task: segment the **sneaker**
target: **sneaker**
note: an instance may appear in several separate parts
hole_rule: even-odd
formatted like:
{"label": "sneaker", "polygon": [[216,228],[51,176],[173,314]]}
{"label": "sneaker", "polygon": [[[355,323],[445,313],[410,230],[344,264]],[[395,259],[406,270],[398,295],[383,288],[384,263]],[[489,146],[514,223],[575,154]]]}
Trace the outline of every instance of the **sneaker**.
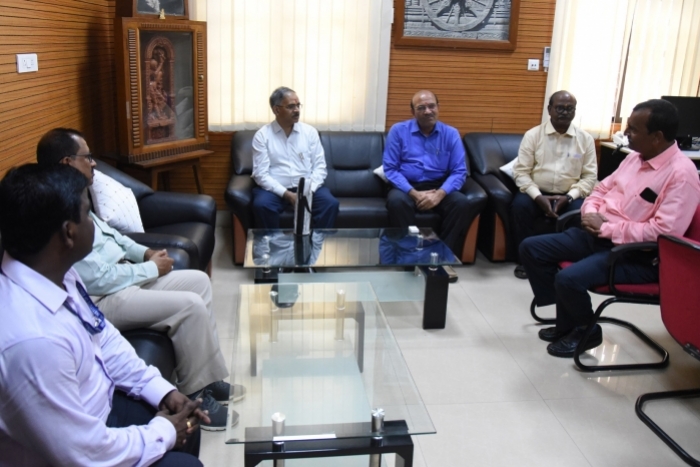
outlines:
{"label": "sneaker", "polygon": [[[226,429],[227,413],[227,409],[215,400],[212,396],[210,390],[206,389],[196,396],[202,399],[202,403],[200,409],[204,411],[208,411],[208,416],[210,420],[210,423],[201,422],[200,425],[201,429],[207,431],[222,431]],[[236,412],[235,421],[238,422],[238,415]]]}
{"label": "sneaker", "polygon": [[[222,381],[216,381],[203,388],[210,391],[213,398],[222,405],[227,405],[231,399],[231,386],[229,383]],[[245,396],[246,390],[244,386],[237,384],[233,385],[234,392],[232,400],[235,402],[242,400]]]}

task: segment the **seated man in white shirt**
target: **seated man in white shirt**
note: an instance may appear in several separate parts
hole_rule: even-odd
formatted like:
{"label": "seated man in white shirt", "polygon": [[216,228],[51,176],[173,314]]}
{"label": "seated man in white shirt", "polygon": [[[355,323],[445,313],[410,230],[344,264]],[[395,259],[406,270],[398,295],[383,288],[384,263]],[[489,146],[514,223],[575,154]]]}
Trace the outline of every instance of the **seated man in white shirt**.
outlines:
{"label": "seated man in white shirt", "polygon": [[[156,368],[146,365],[136,354],[131,346],[93,304],[72,265],[91,252],[94,230],[87,193],[87,180],[76,169],[61,165],[49,167],[28,164],[8,172],[0,184],[0,233],[4,250],[0,275],[0,323],[0,465],[15,466],[62,465],[179,466],[202,466],[195,457],[199,450],[199,421],[210,421],[200,408],[201,400],[191,401],[161,376]],[[132,398],[147,402],[152,408],[151,416],[140,424],[128,416],[122,418],[123,425],[112,425],[108,422],[114,395],[125,392]],[[190,453],[170,452],[175,446]]]}
{"label": "seated man in white shirt", "polygon": [[324,152],[316,129],[299,121],[301,105],[295,91],[285,87],[280,87],[273,92],[269,100],[272,110],[276,117],[274,121],[262,127],[255,135],[253,141],[253,169],[252,176],[258,186],[253,188],[253,211],[256,228],[279,229],[279,216],[289,206],[295,207],[298,194],[299,179],[303,177],[310,186],[313,196],[311,205],[312,215],[312,226],[316,228],[333,228],[340,204],[327,187],[322,186],[327,174]]}
{"label": "seated man in white shirt", "polygon": [[[561,214],[580,209],[584,199],[593,189],[597,181],[597,165],[594,141],[590,135],[573,124],[577,101],[568,91],[556,91],[550,98],[548,108],[550,119],[546,122],[531,129],[524,135],[513,170],[515,183],[521,191],[515,195],[511,205],[511,214],[515,235],[515,252],[519,251],[520,245],[524,239],[537,234],[554,232],[556,218]],[[526,279],[527,275],[523,266],[519,264],[514,271],[516,277]],[[539,222],[540,231],[536,230]],[[548,222],[549,226],[542,228]]]}
{"label": "seated man in white shirt", "polygon": [[[179,390],[193,398],[202,396],[204,409],[208,410],[210,421],[202,424],[202,428],[209,431],[220,431],[226,428],[226,409],[221,405],[229,403],[230,385],[222,380],[229,375],[220,348],[212,303],[211,279],[200,270],[173,270],[173,262],[165,250],[155,251],[137,243],[109,226],[91,211],[90,215],[95,225],[95,234],[92,252],[73,266],[81,277],[89,294],[114,326],[121,331],[137,328],[147,328],[166,333],[172,341],[175,353],[177,383]],[[47,166],[66,164],[78,169],[88,180],[91,186],[95,163],[85,140],[79,132],[71,129],[57,128],[46,133],[39,142],[37,148],[37,160],[40,165]],[[236,386],[238,397],[234,397],[234,401],[243,397],[244,388]]]}

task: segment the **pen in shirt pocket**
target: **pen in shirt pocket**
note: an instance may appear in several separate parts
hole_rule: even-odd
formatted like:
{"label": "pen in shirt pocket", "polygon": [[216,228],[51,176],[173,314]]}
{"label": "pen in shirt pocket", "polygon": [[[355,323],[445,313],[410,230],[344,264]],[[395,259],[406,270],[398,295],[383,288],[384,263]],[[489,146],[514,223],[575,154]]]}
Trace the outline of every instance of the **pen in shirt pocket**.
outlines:
{"label": "pen in shirt pocket", "polygon": [[302,152],[300,152],[299,155],[299,157],[302,162],[304,161],[304,157]]}

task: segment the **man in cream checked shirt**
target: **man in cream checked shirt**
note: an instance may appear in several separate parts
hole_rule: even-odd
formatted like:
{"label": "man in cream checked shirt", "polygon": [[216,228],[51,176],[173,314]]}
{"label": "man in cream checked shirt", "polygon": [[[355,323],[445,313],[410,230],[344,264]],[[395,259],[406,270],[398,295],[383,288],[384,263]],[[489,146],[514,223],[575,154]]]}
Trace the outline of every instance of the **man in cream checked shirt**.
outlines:
{"label": "man in cream checked shirt", "polygon": [[304,177],[312,195],[312,224],[314,228],[333,228],[340,204],[327,187],[322,186],[327,174],[324,152],[317,130],[309,125],[299,122],[301,107],[296,93],[288,87],[278,87],[271,95],[269,101],[275,117],[274,121],[262,127],[255,135],[253,141],[253,169],[252,176],[258,186],[253,188],[253,210],[256,228],[279,229],[279,216],[290,204],[293,208],[296,204],[299,179]]}
{"label": "man in cream checked shirt", "polygon": [[[548,108],[550,119],[546,122],[531,129],[524,135],[513,170],[515,183],[521,191],[515,195],[511,205],[511,216],[515,233],[515,251],[517,252],[523,240],[536,234],[553,232],[557,216],[567,212],[580,209],[584,199],[593,189],[597,181],[597,164],[594,140],[589,134],[572,124],[575,114],[577,101],[573,95],[566,91],[556,91],[550,98]],[[526,280],[527,274],[519,263],[514,272],[516,277]],[[542,217],[549,219],[549,229],[543,229]]]}

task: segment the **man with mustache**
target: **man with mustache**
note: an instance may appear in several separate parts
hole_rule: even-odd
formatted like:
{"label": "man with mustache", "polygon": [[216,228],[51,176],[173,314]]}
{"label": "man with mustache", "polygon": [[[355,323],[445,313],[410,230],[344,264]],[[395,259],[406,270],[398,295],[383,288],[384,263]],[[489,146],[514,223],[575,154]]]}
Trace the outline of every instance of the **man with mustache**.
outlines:
{"label": "man with mustache", "polygon": [[[539,233],[550,233],[554,231],[555,219],[561,214],[580,209],[584,199],[593,189],[597,181],[597,165],[594,141],[590,135],[573,124],[577,102],[574,96],[566,91],[556,91],[550,98],[547,109],[550,117],[548,121],[531,129],[524,135],[513,170],[515,183],[521,191],[514,196],[511,206],[511,214],[515,235],[515,248],[516,252],[524,239]],[[521,279],[528,279],[523,266],[519,264],[514,271],[515,276]],[[550,220],[548,230],[537,232],[538,222],[541,227],[544,219]]]}
{"label": "man with mustache", "polygon": [[269,102],[275,117],[274,121],[262,127],[255,135],[253,141],[253,167],[252,176],[258,186],[253,188],[253,210],[256,228],[274,229],[279,228],[279,216],[288,207],[296,204],[299,179],[303,177],[313,193],[312,206],[312,225],[316,228],[333,228],[339,207],[338,201],[323,184],[327,174],[324,152],[316,129],[309,125],[299,122],[301,107],[298,96],[291,88],[279,87],[270,96]]}
{"label": "man with mustache", "polygon": [[460,190],[466,181],[467,173],[464,147],[457,129],[438,121],[439,107],[437,96],[429,90],[421,90],[414,95],[410,104],[412,114],[415,118],[394,124],[388,133],[383,158],[383,166],[387,179],[393,186],[387,197],[390,226],[404,228],[416,224],[416,211],[436,211],[441,217],[440,237],[453,252],[461,250],[460,244],[468,227],[469,218],[461,214],[469,209],[468,199]]}

